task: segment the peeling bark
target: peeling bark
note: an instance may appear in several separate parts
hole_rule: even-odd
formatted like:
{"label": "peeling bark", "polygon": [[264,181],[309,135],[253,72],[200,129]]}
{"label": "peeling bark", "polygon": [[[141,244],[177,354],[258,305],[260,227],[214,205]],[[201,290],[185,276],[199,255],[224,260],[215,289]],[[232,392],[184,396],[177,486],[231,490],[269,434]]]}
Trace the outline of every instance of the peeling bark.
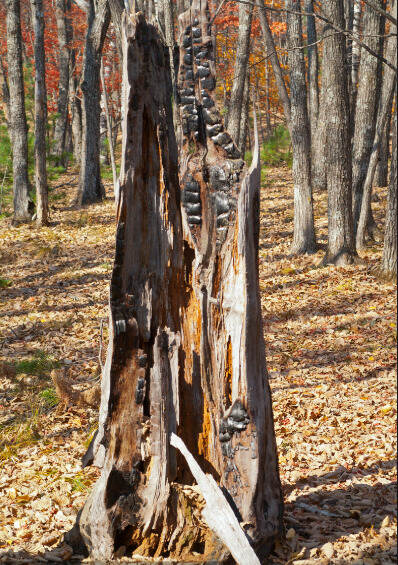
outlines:
{"label": "peeling bark", "polygon": [[83,462],[101,467],[101,475],[67,541],[77,547],[83,543],[93,559],[109,560],[123,545],[129,554],[185,559],[193,558],[194,552],[206,560],[224,561],[230,553],[200,514],[205,503],[185,459],[170,446],[170,434],[177,433],[204,472],[210,474],[228,498],[252,545],[266,554],[281,531],[282,500],[264,348],[258,278],[259,184],[260,176],[258,140],[249,172],[233,142],[225,130],[211,93],[215,86],[213,54],[207,7],[195,0],[189,11],[180,16],[181,69],[179,74],[180,106],[185,139],[178,157],[172,118],[169,49],[160,41],[157,31],[140,16],[125,19],[123,98],[123,149],[115,260],[110,289],[110,339],[103,373],[99,428]]}

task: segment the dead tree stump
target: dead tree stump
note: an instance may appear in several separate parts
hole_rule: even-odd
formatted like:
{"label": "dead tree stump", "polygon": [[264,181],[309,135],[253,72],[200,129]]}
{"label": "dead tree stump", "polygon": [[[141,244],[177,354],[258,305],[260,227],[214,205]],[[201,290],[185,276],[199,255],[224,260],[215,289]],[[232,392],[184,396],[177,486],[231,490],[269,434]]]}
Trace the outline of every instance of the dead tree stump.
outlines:
{"label": "dead tree stump", "polygon": [[201,513],[204,501],[185,460],[169,443],[173,432],[182,439],[203,471],[210,473],[222,489],[254,548],[268,552],[282,528],[282,500],[264,347],[258,277],[258,244],[260,171],[258,142],[249,171],[224,126],[213,95],[215,84],[213,52],[207,5],[194,0],[191,9],[180,17],[181,66],[179,71],[180,107],[184,138],[178,155],[172,119],[170,66],[167,47],[162,44],[155,28],[147,24],[141,14],[125,20],[123,149],[115,259],[110,289],[110,336],[106,363],[104,367],[98,432],[85,456],[84,464],[95,464],[103,470],[78,520],[68,543],[83,542],[92,558],[107,561],[123,546],[129,554],[196,560],[223,560],[230,553],[208,527]]}

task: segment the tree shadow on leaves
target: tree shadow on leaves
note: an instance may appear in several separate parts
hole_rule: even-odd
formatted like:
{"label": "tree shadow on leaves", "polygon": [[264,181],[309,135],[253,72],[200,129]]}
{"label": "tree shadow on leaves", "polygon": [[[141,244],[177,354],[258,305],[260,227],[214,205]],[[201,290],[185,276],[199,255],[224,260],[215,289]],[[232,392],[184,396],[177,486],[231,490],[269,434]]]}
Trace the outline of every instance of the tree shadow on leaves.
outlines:
{"label": "tree shadow on leaves", "polygon": [[[380,532],[380,528],[386,517],[393,518],[397,516],[396,501],[396,482],[389,482],[384,478],[378,480],[378,472],[392,470],[396,465],[396,460],[379,461],[365,468],[354,468],[349,471],[340,465],[335,471],[319,476],[310,476],[284,488],[285,498],[295,490],[309,486],[313,487],[329,485],[338,485],[337,489],[331,490],[321,489],[303,494],[297,493],[295,500],[290,500],[285,505],[285,520],[288,528],[293,527],[298,537],[298,545],[305,545],[308,549],[317,548],[328,542],[333,542],[344,536],[362,532],[365,537],[369,531],[370,541],[374,543],[371,553],[376,559],[378,554],[384,555],[388,539],[383,541],[381,548],[376,545],[381,541],[376,537]],[[374,474],[375,485],[361,483],[345,484],[351,479],[357,479]]]}

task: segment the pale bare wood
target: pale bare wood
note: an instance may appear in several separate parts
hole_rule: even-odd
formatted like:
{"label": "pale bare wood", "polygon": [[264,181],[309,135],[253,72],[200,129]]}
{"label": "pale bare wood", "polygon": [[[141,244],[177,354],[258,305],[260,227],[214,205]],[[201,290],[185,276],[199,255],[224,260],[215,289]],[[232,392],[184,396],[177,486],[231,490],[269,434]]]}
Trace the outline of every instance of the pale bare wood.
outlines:
{"label": "pale bare wood", "polygon": [[170,437],[170,444],[181,452],[185,459],[195,479],[206,502],[206,506],[202,509],[202,515],[210,527],[229,549],[237,564],[240,565],[260,565],[259,560],[249,543],[247,538],[238,521],[235,514],[212,475],[204,473],[187,448],[181,438],[172,433]]}

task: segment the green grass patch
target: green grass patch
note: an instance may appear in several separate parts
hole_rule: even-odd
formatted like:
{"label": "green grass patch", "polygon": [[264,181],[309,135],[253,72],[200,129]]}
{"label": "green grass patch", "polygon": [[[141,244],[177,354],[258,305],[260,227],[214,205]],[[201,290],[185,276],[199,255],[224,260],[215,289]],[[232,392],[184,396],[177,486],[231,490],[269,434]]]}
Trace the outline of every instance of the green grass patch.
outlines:
{"label": "green grass patch", "polygon": [[[269,139],[264,143],[260,150],[260,158],[263,165],[268,166],[275,166],[285,164],[291,168],[292,162],[292,154],[290,144],[290,138],[288,130],[283,126],[278,126],[273,132]],[[245,154],[245,159],[248,165],[250,165],[252,158],[252,152],[248,150]],[[263,182],[266,179],[262,177]],[[262,172],[263,175],[264,168]]]}
{"label": "green grass patch", "polygon": [[9,424],[0,426],[0,462],[8,459],[13,456],[17,455],[19,449],[32,445],[40,439],[39,426],[39,420],[40,416],[39,409],[36,409],[32,414],[22,421],[17,420]]}
{"label": "green grass patch", "polygon": [[0,288],[6,288],[10,287],[13,284],[11,280],[6,278],[0,277]]}
{"label": "green grass patch", "polygon": [[59,399],[54,388],[46,388],[40,392],[40,397],[44,402],[47,406],[51,408],[56,406],[58,404],[59,400]]}
{"label": "green grass patch", "polygon": [[90,488],[92,481],[86,477],[84,476],[83,472],[79,472],[72,478],[66,478],[65,480],[71,484],[72,488],[72,492],[84,492],[88,490]]}
{"label": "green grass patch", "polygon": [[[101,178],[105,180],[109,180],[113,181],[113,175],[111,166],[109,165],[102,164],[101,167]],[[119,176],[120,167],[117,163],[116,165],[116,169],[117,177]]]}
{"label": "green grass patch", "polygon": [[33,358],[23,360],[17,363],[15,368],[17,374],[26,374],[38,376],[43,376],[53,369],[60,367],[60,362],[56,361],[50,356],[46,353],[42,351],[37,351]]}
{"label": "green grass patch", "polygon": [[262,147],[260,153],[261,160],[265,165],[274,166],[280,164],[285,163],[290,167],[292,163],[292,155],[290,145],[290,138],[288,130],[282,126],[278,126],[274,131],[272,135]]}

